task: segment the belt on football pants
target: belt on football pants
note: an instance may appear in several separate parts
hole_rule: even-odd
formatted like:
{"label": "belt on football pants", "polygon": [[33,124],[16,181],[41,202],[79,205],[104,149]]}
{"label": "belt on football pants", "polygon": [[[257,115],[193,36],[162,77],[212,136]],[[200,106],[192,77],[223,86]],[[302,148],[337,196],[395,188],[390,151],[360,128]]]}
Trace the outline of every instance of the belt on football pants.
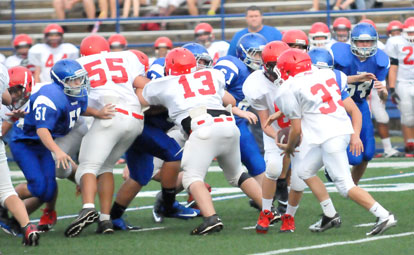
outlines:
{"label": "belt on football pants", "polygon": [[143,120],[144,118],[144,116],[133,112],[132,111],[130,112],[126,110],[119,108],[115,108],[115,111],[123,114],[131,116],[137,119]]}
{"label": "belt on football pants", "polygon": [[[217,110],[207,109],[207,113],[211,115],[215,119],[212,121],[216,122],[233,121],[233,116],[232,118],[231,113],[225,110]],[[188,117],[182,120],[181,123],[182,126],[185,132],[189,135],[190,135],[191,131],[191,118],[189,115]],[[201,125],[205,123],[205,121],[203,120],[201,120],[197,122],[197,125]],[[221,115],[225,115],[229,117],[219,117]]]}

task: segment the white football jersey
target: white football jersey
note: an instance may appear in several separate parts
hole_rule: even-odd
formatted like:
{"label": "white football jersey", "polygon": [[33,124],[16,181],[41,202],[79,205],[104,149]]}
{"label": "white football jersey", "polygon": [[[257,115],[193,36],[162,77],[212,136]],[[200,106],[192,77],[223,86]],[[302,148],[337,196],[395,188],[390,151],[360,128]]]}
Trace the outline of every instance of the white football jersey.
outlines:
{"label": "white football jersey", "polygon": [[225,41],[216,41],[212,42],[209,48],[206,49],[213,60],[214,63],[217,63],[216,62],[219,58],[227,55],[228,47],[229,49],[230,44]]}
{"label": "white football jersey", "polygon": [[28,57],[24,59],[17,55],[12,55],[7,58],[5,62],[6,67],[9,69],[13,67],[19,66],[23,66],[27,68],[33,73],[34,73],[35,67],[33,64],[29,63]]}
{"label": "white football jersey", "polygon": [[329,69],[319,69],[321,70],[310,71],[301,73],[283,83],[277,92],[276,97],[276,103],[283,113],[290,119],[301,119],[302,123],[302,132],[309,144],[321,144],[331,138],[342,135],[350,134],[354,133],[351,121],[344,108],[339,87],[335,79],[335,73]]}
{"label": "white football jersey", "polygon": [[414,44],[407,41],[404,37],[400,36],[395,36],[389,38],[386,45],[385,52],[390,58],[398,59],[397,81],[414,81],[414,67],[413,69],[414,61]]}
{"label": "white football jersey", "polygon": [[40,80],[42,82],[49,82],[52,80],[50,76],[50,71],[54,64],[58,61],[66,58],[73,59],[77,59],[79,56],[79,51],[73,44],[67,43],[61,43],[58,47],[54,48],[50,47],[48,44],[42,43],[41,44],[37,44],[33,46],[29,49],[28,56],[29,63],[34,64],[32,65],[41,67]]}
{"label": "white football jersey", "polygon": [[103,107],[107,102],[105,98],[112,97],[114,101],[110,103],[137,106],[141,106],[135,92],[133,85],[134,80],[139,76],[145,76],[145,67],[140,62],[133,52],[127,51],[123,51],[121,52],[105,52],[88,56],[82,57],[77,60],[88,73],[91,89],[88,98],[89,105],[98,109]]}
{"label": "white football jersey", "polygon": [[[257,70],[248,76],[243,85],[243,93],[249,104],[252,107],[256,110],[268,110],[270,115],[274,113],[279,110],[275,103],[275,98],[277,90],[281,87],[277,86],[266,77],[263,70]],[[290,124],[290,120],[284,116],[278,120],[272,123],[272,126],[276,131],[282,128],[288,127]],[[277,147],[274,141],[274,139],[268,136],[263,132],[263,139],[265,151],[266,150],[272,149]]]}
{"label": "white football jersey", "polygon": [[143,91],[143,97],[150,105],[164,105],[168,110],[169,116],[177,125],[181,126],[181,121],[185,118],[189,116],[189,110],[197,107],[204,106],[208,109],[215,109],[224,110],[222,99],[224,95],[225,81],[224,75],[221,71],[213,69],[204,69],[193,73],[177,76],[168,76],[153,80],[146,85]]}
{"label": "white football jersey", "polygon": [[6,58],[3,54],[0,53],[0,64],[5,64]]}

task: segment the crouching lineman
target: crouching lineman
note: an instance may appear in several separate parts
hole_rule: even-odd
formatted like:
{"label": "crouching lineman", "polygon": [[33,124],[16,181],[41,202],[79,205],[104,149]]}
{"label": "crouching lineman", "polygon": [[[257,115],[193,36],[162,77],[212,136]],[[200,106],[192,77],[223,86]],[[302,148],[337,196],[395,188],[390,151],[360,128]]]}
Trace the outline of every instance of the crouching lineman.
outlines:
{"label": "crouching lineman", "polygon": [[143,90],[141,100],[144,105],[163,105],[168,109],[170,118],[186,132],[189,137],[184,146],[183,156],[181,165],[184,171],[183,180],[183,186],[190,191],[198,205],[204,218],[204,222],[192,231],[191,235],[203,235],[220,231],[223,227],[223,223],[216,213],[212,201],[211,196],[204,183],[204,179],[211,161],[216,157],[228,181],[233,186],[238,186],[261,207],[261,188],[248,174],[243,172],[240,158],[239,143],[240,132],[235,124],[234,118],[230,112],[226,111],[224,106],[235,102],[224,89],[225,85],[224,75],[220,71],[209,69],[196,71],[196,59],[188,49],[178,48],[167,53],[165,69],[167,77],[154,80],[147,84]]}
{"label": "crouching lineman", "polygon": [[321,232],[334,227],[340,227],[341,223],[340,216],[336,211],[324,185],[316,173],[324,164],[329,174],[341,195],[350,198],[376,216],[378,220],[372,229],[366,235],[374,235],[382,233],[389,228],[396,225],[397,221],[393,215],[372,198],[370,194],[354,184],[348,165],[347,149],[348,143],[352,154],[359,155],[363,149],[362,141],[359,137],[362,123],[362,115],[355,116],[351,121],[345,110],[344,103],[341,99],[341,93],[335,80],[335,74],[332,70],[326,69],[311,71],[311,60],[308,54],[298,50],[290,49],[281,54],[278,60],[277,67],[281,73],[281,77],[286,81],[277,93],[276,98],[276,103],[281,110],[292,122],[287,145],[278,144],[290,158],[295,156],[295,146],[302,132],[308,141],[311,148],[304,156],[298,174],[306,183],[320,202],[323,212],[322,218],[308,228],[313,232]]}
{"label": "crouching lineman", "polygon": [[[39,235],[36,225],[30,223],[28,215],[24,204],[15,191],[12,184],[10,176],[10,171],[7,162],[4,143],[2,139],[0,139],[0,191],[0,207],[4,207],[11,212],[14,218],[18,222],[22,234],[23,232],[23,245],[38,245]],[[12,103],[12,99],[7,89],[9,82],[9,77],[7,69],[2,65],[0,63],[0,91],[2,95],[0,98],[0,103],[3,102],[2,108]],[[0,214],[0,227],[7,232],[11,233],[12,230],[9,228],[10,222],[6,211],[6,215]],[[27,70],[27,72],[30,76],[29,78],[31,83],[32,78],[29,70],[23,67],[20,67]],[[0,125],[2,124],[0,119]]]}

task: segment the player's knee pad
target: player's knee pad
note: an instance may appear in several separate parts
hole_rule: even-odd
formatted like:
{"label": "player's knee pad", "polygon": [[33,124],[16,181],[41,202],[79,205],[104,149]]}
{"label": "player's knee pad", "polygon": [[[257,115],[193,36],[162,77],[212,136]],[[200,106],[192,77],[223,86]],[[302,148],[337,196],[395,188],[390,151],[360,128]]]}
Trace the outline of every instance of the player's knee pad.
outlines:
{"label": "player's knee pad", "polygon": [[406,126],[409,127],[414,127],[414,112],[410,113],[405,113],[407,114],[401,113],[401,124]]}
{"label": "player's knee pad", "polygon": [[13,188],[12,185],[9,190],[4,190],[0,191],[0,205],[3,207],[5,207],[5,202],[9,197],[13,195],[17,196],[17,194]]}
{"label": "player's knee pad", "polygon": [[346,198],[348,197],[348,193],[350,189],[351,189],[356,186],[355,185],[351,178],[334,178],[333,182],[337,188],[340,195]]}
{"label": "player's knee pad", "polygon": [[133,168],[129,167],[130,174],[130,178],[138,183],[142,186],[144,186],[148,184],[152,177],[153,170],[152,168],[145,171],[138,171]]}
{"label": "player's knee pad", "polygon": [[306,168],[303,168],[299,171],[297,171],[297,176],[302,180],[306,180],[312,177],[316,176],[316,174],[311,171]]}
{"label": "player's knee pad", "polygon": [[383,110],[382,108],[377,111],[373,111],[375,118],[378,123],[387,124],[389,121],[389,116],[387,112],[386,112],[384,108]]}
{"label": "player's knee pad", "polygon": [[291,175],[291,184],[290,186],[294,191],[303,192],[304,190],[307,186],[303,179],[299,178],[299,177],[296,172],[292,170]]}
{"label": "player's knee pad", "polygon": [[361,164],[363,159],[363,155],[361,154],[358,156],[352,155],[352,152],[349,151],[349,146],[347,149],[348,161],[348,163],[351,165],[357,165]]}
{"label": "player's knee pad", "polygon": [[61,179],[65,179],[69,177],[71,175],[72,171],[72,165],[69,161],[68,164],[69,162],[69,167],[66,169],[65,169],[61,166],[58,168],[56,168],[56,177]]}
{"label": "player's knee pad", "polygon": [[364,152],[362,153],[364,162],[365,161],[369,161],[374,157],[375,153],[375,139],[374,138],[367,140],[367,141],[364,145]]}
{"label": "player's knee pad", "polygon": [[229,184],[235,187],[241,187],[241,186],[247,179],[252,178],[249,174],[245,172],[241,172],[240,175],[234,178],[231,179],[233,180],[228,180]]}
{"label": "player's knee pad", "polygon": [[204,181],[204,176],[200,173],[195,172],[197,171],[193,171],[189,170],[191,171],[184,171],[184,173],[182,179],[183,188],[187,190],[191,184],[197,181],[205,182]]}
{"label": "player's knee pad", "polygon": [[282,166],[283,168],[282,162],[278,162],[277,160],[268,160],[266,163],[266,169],[265,174],[267,178],[273,180],[277,180],[279,177],[282,171]]}

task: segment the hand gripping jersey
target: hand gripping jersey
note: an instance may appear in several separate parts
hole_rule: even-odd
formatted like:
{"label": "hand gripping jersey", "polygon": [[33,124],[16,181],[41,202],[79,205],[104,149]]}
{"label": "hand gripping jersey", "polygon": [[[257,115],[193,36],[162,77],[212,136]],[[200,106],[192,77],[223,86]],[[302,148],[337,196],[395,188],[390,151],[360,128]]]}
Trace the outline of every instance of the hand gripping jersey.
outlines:
{"label": "hand gripping jersey", "polygon": [[283,83],[277,93],[276,98],[276,103],[284,114],[290,119],[302,119],[302,129],[303,135],[307,140],[309,144],[321,144],[331,138],[342,135],[350,134],[354,133],[351,121],[346,112],[342,102],[340,89],[335,79],[337,75],[331,70],[325,69],[301,73]]}
{"label": "hand gripping jersey", "polygon": [[[257,70],[250,75],[245,81],[243,85],[243,92],[249,104],[256,110],[269,110],[269,116],[279,110],[275,103],[274,104],[276,93],[279,87],[275,85],[269,80],[265,77],[263,70]],[[272,127],[277,131],[278,130],[290,126],[290,121],[286,117],[282,117],[277,121],[272,123]],[[264,134],[263,139],[265,150],[277,147],[273,139]]]}
{"label": "hand gripping jersey", "polygon": [[58,47],[54,48],[50,47],[48,44],[42,43],[41,44],[37,44],[30,48],[28,55],[28,61],[32,64],[41,68],[40,78],[41,82],[51,82],[50,71],[54,64],[58,61],[66,58],[73,59],[77,59],[79,56],[79,50],[73,45],[69,43],[61,43]]}
{"label": "hand gripping jersey", "polygon": [[[368,72],[375,74],[379,81],[384,81],[387,75],[390,64],[388,56],[381,50],[379,48],[375,55],[366,59],[365,61],[362,61],[357,57],[351,53],[350,45],[338,42],[339,43],[334,44],[331,49],[333,53],[335,61],[334,67],[339,70],[343,72],[347,75],[355,75]],[[357,103],[362,103],[360,102],[366,101],[366,99],[370,93],[373,86],[373,81],[369,81],[361,83],[348,84],[348,91],[353,100]]]}
{"label": "hand gripping jersey", "polygon": [[413,69],[414,61],[414,44],[407,41],[404,37],[400,36],[395,36],[389,38],[386,45],[385,52],[391,58],[397,59],[398,61],[397,81],[414,81],[414,67]]}
{"label": "hand gripping jersey", "polygon": [[189,110],[196,107],[204,106],[210,109],[224,110],[225,109],[222,103],[222,98],[224,94],[225,81],[223,73],[217,70],[211,69],[205,69],[189,74],[178,76],[169,76],[151,81],[145,87],[143,91],[143,96],[148,103],[152,105],[164,105],[168,110],[170,118],[179,126],[181,126],[181,121],[185,118],[189,116]]}
{"label": "hand gripping jersey", "polygon": [[12,141],[26,139],[35,140],[39,140],[36,130],[39,128],[48,128],[53,138],[65,136],[75,125],[76,122],[81,114],[86,111],[87,106],[87,96],[81,97],[72,97],[65,95],[62,88],[58,84],[52,83],[43,86],[35,93],[30,96],[28,114],[25,116],[23,125],[20,129],[17,122],[16,125],[15,131],[12,137]]}
{"label": "hand gripping jersey", "polygon": [[145,69],[133,52],[125,51],[122,52],[113,52],[97,54],[92,55],[79,58],[78,61],[88,73],[91,87],[89,98],[90,106],[99,109],[103,107],[106,103],[105,97],[117,98],[111,103],[116,103],[126,105],[136,106],[140,107],[140,104],[133,87],[133,82],[138,75],[145,76]]}

